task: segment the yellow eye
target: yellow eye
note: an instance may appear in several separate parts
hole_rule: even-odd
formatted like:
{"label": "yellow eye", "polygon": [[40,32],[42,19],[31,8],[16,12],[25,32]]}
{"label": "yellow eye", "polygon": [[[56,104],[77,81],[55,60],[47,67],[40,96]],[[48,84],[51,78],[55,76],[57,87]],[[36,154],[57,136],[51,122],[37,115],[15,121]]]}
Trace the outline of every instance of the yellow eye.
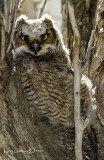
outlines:
{"label": "yellow eye", "polygon": [[24,38],[25,39],[23,35],[21,38],[24,42]]}
{"label": "yellow eye", "polygon": [[42,40],[45,40],[49,37],[47,36],[49,35],[45,34],[43,35],[42,36]]}
{"label": "yellow eye", "polygon": [[29,36],[27,35],[21,35],[22,42],[23,41],[24,41],[28,42],[29,40]]}

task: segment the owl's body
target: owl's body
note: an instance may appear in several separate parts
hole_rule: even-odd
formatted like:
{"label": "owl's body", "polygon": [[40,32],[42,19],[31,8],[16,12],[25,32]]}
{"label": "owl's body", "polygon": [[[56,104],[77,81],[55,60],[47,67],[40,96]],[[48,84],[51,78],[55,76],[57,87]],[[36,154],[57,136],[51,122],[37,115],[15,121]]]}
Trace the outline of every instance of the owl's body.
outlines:
{"label": "owl's body", "polygon": [[[56,126],[61,125],[65,127],[65,128],[74,128],[74,93],[73,89],[74,85],[74,73],[72,68],[70,62],[68,55],[68,50],[65,48],[57,30],[54,26],[52,21],[49,17],[45,17],[45,16],[40,19],[33,20],[29,20],[25,17],[21,16],[17,21],[16,26],[16,31],[14,43],[14,51],[15,67],[21,78],[21,80],[24,90],[26,93],[30,106],[32,106],[39,116],[47,117],[51,125]],[[90,86],[89,88],[86,82],[89,79],[85,79],[83,75],[81,82],[81,114],[83,119],[89,116],[88,113],[93,111],[94,100],[92,98],[92,91]],[[93,160],[97,160],[97,156],[96,149],[87,156]],[[69,154],[72,154],[70,149],[69,147]],[[69,129],[69,133],[71,134],[70,129]],[[86,160],[88,159],[84,157]]]}

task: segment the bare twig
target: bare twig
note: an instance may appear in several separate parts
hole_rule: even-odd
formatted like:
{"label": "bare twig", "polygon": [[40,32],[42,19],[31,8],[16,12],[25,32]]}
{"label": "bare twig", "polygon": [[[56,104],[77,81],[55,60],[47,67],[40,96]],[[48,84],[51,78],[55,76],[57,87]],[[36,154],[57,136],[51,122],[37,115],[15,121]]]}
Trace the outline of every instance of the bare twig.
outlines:
{"label": "bare twig", "polygon": [[11,37],[10,40],[6,53],[10,53],[9,52],[12,46],[13,38],[15,30],[13,26]]}
{"label": "bare twig", "polygon": [[13,9],[13,0],[10,0],[10,4],[9,15],[9,21],[8,24],[9,22],[8,26],[9,26],[8,32],[10,32],[11,24],[12,15]]}
{"label": "bare twig", "polygon": [[20,0],[18,6],[17,12],[19,12],[23,4],[24,0]]}
{"label": "bare twig", "polygon": [[79,59],[80,45],[80,36],[76,21],[74,12],[74,8],[70,1],[68,1],[69,14],[70,20],[72,27],[74,35],[73,48],[74,58],[73,62],[74,68],[74,113],[75,129],[75,152],[76,160],[81,160],[83,159],[82,154],[82,141],[84,130],[87,126],[89,122],[88,119],[85,120],[84,125],[82,124],[80,112],[80,90],[81,74],[81,64]]}
{"label": "bare twig", "polygon": [[40,9],[39,13],[39,17],[40,19],[42,15],[45,8],[45,6],[47,2],[47,0],[43,0],[43,2]]}
{"label": "bare twig", "polygon": [[1,55],[0,62],[3,64],[5,56],[5,23],[3,15],[0,13],[0,18],[1,32]]}
{"label": "bare twig", "polygon": [[[11,35],[13,24],[15,15],[16,11],[15,13],[16,7],[16,0],[14,0],[13,7],[13,9],[12,14],[10,10],[10,14],[11,14],[13,15],[9,17],[11,17],[10,21],[9,32],[10,36]],[[12,1],[11,0],[11,2],[12,2]]]}
{"label": "bare twig", "polygon": [[9,53],[10,49],[11,49],[12,45],[13,38],[15,29],[14,28],[14,23],[16,19],[16,14],[18,6],[18,0],[14,0],[14,5],[12,14],[11,25],[9,33],[10,35],[10,41],[6,52]]}
{"label": "bare twig", "polygon": [[4,62],[5,54],[5,26],[2,26],[1,29],[1,62]]}
{"label": "bare twig", "polygon": [[5,19],[7,19],[7,7],[6,0],[4,0],[4,11]]}
{"label": "bare twig", "polygon": [[103,127],[104,127],[104,119],[99,112],[98,110],[97,114],[100,122]]}
{"label": "bare twig", "polygon": [[13,7],[13,0],[10,0],[10,15],[12,15]]}
{"label": "bare twig", "polygon": [[86,52],[84,60],[82,62],[82,73],[85,71],[88,64],[89,63],[90,55],[92,48],[94,38],[95,30],[92,30],[90,38],[88,43],[88,47]]}
{"label": "bare twig", "polygon": [[89,123],[89,119],[87,117],[86,120],[85,120],[83,125],[82,128],[82,132],[84,132],[84,131],[88,125]]}

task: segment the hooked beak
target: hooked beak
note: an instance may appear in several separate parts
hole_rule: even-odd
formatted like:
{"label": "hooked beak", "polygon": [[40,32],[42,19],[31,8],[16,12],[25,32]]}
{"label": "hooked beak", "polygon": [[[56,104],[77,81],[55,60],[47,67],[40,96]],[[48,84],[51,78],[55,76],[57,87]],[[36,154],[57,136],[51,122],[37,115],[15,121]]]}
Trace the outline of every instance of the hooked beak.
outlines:
{"label": "hooked beak", "polygon": [[34,40],[33,44],[32,42],[31,50],[35,52],[35,55],[37,55],[37,53],[40,49],[40,45],[38,41]]}

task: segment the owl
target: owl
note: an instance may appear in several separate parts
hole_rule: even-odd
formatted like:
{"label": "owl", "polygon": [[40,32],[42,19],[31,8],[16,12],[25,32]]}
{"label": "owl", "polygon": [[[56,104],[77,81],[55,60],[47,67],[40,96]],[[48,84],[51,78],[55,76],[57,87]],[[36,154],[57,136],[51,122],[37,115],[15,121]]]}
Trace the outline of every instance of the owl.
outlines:
{"label": "owl", "polygon": [[[22,14],[17,20],[15,26],[15,32],[13,44],[13,55],[15,68],[21,79],[21,82],[29,104],[38,115],[41,119],[45,117],[49,122],[53,126],[57,126],[59,134],[60,140],[60,147],[65,153],[70,155],[75,160],[74,153],[74,145],[73,145],[75,137],[74,136],[75,133],[74,128],[74,71],[71,65],[69,54],[69,50],[65,46],[62,40],[62,38],[52,19],[49,15],[45,15],[41,18],[32,20]],[[83,121],[87,116],[90,121],[89,125],[88,130],[86,129],[83,140],[83,154],[84,160],[90,159],[93,160],[97,160],[97,152],[96,137],[95,132],[92,126],[94,122],[94,116],[96,113],[96,105],[95,100],[93,97],[93,92],[92,85],[90,81],[87,77],[83,75],[81,79],[81,116]]]}

